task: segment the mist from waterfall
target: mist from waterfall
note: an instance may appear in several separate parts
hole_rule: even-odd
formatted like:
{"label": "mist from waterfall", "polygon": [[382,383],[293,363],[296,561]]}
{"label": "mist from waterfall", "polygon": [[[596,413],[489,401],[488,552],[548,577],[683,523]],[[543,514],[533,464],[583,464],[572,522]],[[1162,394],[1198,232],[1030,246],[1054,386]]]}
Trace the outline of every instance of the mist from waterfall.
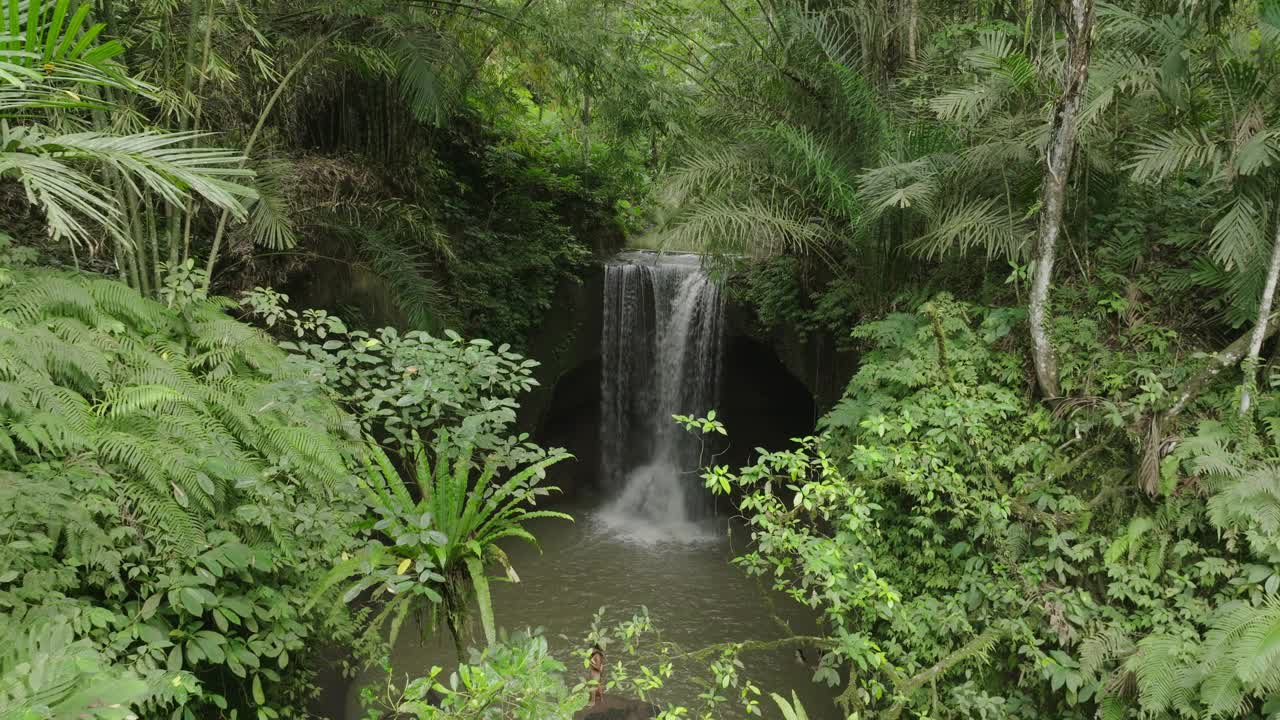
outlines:
{"label": "mist from waterfall", "polygon": [[601,417],[602,481],[611,499],[602,517],[647,540],[691,539],[700,533],[698,521],[710,515],[711,505],[698,474],[699,439],[673,422],[673,414],[702,416],[717,403],[722,359],[723,304],[718,286],[702,272],[699,256],[626,253],[606,265],[602,340]]}

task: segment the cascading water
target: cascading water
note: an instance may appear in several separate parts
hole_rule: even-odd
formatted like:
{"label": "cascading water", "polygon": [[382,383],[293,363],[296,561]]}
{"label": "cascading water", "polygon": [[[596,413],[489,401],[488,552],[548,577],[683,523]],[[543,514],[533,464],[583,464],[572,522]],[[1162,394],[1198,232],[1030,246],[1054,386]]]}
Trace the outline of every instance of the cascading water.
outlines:
{"label": "cascading water", "polygon": [[604,515],[625,522],[630,528],[644,527],[660,537],[685,536],[692,523],[708,514],[708,501],[697,472],[699,440],[672,421],[672,414],[703,415],[716,404],[722,352],[723,305],[718,286],[701,271],[699,256],[626,253],[606,266],[604,299],[601,444],[603,482],[613,498]]}

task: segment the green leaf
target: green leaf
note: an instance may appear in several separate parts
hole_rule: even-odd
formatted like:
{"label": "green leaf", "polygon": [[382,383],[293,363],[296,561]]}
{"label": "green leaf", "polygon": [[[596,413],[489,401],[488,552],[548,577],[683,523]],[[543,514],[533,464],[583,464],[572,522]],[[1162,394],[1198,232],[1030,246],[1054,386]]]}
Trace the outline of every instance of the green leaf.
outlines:
{"label": "green leaf", "polygon": [[265,704],[265,697],[262,686],[260,675],[255,673],[252,682],[252,695],[255,702],[259,705]]}
{"label": "green leaf", "polygon": [[242,662],[238,659],[237,655],[234,651],[226,654],[226,664],[233,674],[242,679],[248,675]]}
{"label": "green leaf", "polygon": [[154,646],[168,646],[168,639],[166,634],[161,628],[148,624],[143,624],[138,626],[138,633],[139,637],[144,643]]}
{"label": "green leaf", "polygon": [[179,598],[185,610],[191,615],[198,617],[203,614],[204,607],[201,594],[195,588],[182,588],[179,592]]}
{"label": "green leaf", "polygon": [[478,557],[468,556],[465,560],[475,592],[483,630],[488,644],[493,645],[496,640],[495,624],[488,581],[482,561]]}
{"label": "green leaf", "polygon": [[176,644],[171,650],[168,656],[166,668],[170,672],[177,672],[182,670],[183,664],[182,647]]}
{"label": "green leaf", "polygon": [[144,602],[140,611],[139,617],[143,620],[148,620],[154,615],[162,598],[162,593],[155,593]]}
{"label": "green leaf", "polygon": [[190,504],[187,494],[182,488],[175,483],[170,483],[175,499],[182,508],[189,508]]}

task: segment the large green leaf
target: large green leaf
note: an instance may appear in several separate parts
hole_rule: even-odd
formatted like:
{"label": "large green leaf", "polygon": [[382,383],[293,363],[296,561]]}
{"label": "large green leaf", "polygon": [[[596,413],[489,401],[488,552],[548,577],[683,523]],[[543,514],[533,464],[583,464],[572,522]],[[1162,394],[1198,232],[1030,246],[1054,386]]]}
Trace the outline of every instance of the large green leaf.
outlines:
{"label": "large green leaf", "polygon": [[488,644],[492,645],[496,639],[496,635],[493,612],[488,581],[482,560],[471,555],[464,559],[470,576],[484,633]]}

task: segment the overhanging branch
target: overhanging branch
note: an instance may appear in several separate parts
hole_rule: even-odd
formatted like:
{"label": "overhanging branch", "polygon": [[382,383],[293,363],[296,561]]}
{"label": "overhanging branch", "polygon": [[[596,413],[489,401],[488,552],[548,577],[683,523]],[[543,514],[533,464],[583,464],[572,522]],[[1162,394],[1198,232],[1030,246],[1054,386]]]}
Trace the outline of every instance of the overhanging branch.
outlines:
{"label": "overhanging branch", "polygon": [[[1143,453],[1142,463],[1139,469],[1139,484],[1148,494],[1155,495],[1159,484],[1159,464],[1163,455],[1164,432],[1169,426],[1201,393],[1208,385],[1224,372],[1236,366],[1241,362],[1248,350],[1252,334],[1252,330],[1233,342],[1210,359],[1209,363],[1185,383],[1177,394],[1175,402],[1168,408],[1152,418]],[[1264,341],[1274,335],[1280,327],[1280,314],[1274,314],[1268,319],[1263,337]]]}

